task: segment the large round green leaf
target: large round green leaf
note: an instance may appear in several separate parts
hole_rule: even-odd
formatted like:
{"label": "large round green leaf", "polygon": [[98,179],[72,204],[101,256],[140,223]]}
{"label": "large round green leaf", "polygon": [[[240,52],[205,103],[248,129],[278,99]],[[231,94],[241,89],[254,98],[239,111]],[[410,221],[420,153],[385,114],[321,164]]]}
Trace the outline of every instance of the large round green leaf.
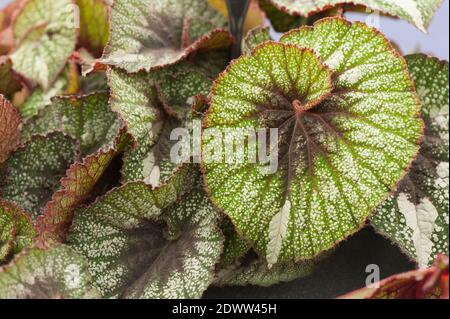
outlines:
{"label": "large round green leaf", "polygon": [[[379,32],[361,23],[352,24],[339,18],[321,20],[312,27],[304,27],[284,35],[280,43],[266,42],[255,49],[252,54],[234,61],[213,86],[210,109],[204,121],[203,146],[203,165],[206,183],[212,199],[231,218],[239,233],[252,242],[259,253],[265,255],[270,265],[280,261],[295,261],[316,256],[360,229],[373,209],[380,203],[403,176],[417,152],[423,124],[418,115],[419,105],[404,60]],[[270,148],[259,141],[259,150],[277,155],[271,157],[276,170],[269,169],[260,153],[256,163],[250,161],[253,149],[245,142],[244,153],[232,152],[230,158],[225,157],[226,146],[238,138],[243,142],[249,130],[265,129],[278,128],[277,140]]]}
{"label": "large round green leaf", "polygon": [[386,202],[382,204],[371,218],[371,223],[375,229],[399,245],[402,250],[422,268],[431,266],[436,256],[440,253],[448,255],[449,217],[449,95],[449,64],[445,62],[419,54],[406,57],[417,91],[422,102],[422,114],[426,125],[425,134],[418,157],[414,162],[409,173],[401,182],[396,193],[389,197]]}

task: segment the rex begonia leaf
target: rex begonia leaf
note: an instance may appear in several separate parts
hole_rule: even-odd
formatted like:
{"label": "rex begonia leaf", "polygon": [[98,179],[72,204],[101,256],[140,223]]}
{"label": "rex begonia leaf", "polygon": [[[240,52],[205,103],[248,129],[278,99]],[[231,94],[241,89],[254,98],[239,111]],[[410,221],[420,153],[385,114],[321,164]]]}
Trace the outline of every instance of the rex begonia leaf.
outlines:
{"label": "rex begonia leaf", "polygon": [[245,256],[250,249],[250,247],[236,232],[232,223],[228,218],[224,218],[222,222],[222,231],[225,237],[223,252],[221,258],[220,267],[223,268],[236,264],[239,260]]}
{"label": "rex begonia leaf", "polygon": [[[266,256],[269,264],[311,258],[335,245],[361,228],[370,213],[388,194],[405,173],[417,152],[423,124],[419,117],[419,104],[404,60],[379,32],[361,23],[350,23],[340,17],[320,20],[312,27],[304,27],[284,35],[281,43],[265,42],[248,55],[234,61],[215,83],[212,90],[211,106],[204,120],[203,145],[203,167],[207,187],[213,201],[231,218],[239,233],[253,244],[258,253]],[[245,143],[249,130],[255,134],[270,128],[278,128],[274,145],[264,149],[264,140],[259,142],[258,161],[250,161],[257,152]],[[228,158],[227,146],[243,142],[243,152],[232,152]],[[269,152],[269,164],[261,155]]]}
{"label": "rex begonia leaf", "polygon": [[162,125],[163,112],[159,105],[156,90],[148,74],[144,72],[140,72],[135,74],[128,74],[124,71],[110,66],[107,71],[108,82],[111,89],[111,108],[118,113],[126,124],[128,131],[137,143],[139,143],[145,140],[148,144],[156,140],[160,132]]}
{"label": "rex begonia leaf", "polygon": [[243,40],[242,50],[244,54],[249,54],[260,44],[266,41],[272,40],[270,35],[270,31],[269,27],[256,27],[248,32],[246,36]]}
{"label": "rex begonia leaf", "polygon": [[435,260],[434,264],[429,268],[416,270],[391,276],[375,284],[375,287],[366,287],[347,294],[339,298],[342,299],[439,299],[449,299],[449,261],[447,256],[439,255]]}
{"label": "rex begonia leaf", "polygon": [[115,0],[111,9],[111,33],[109,42],[100,61],[105,64],[117,66],[130,72],[136,72],[142,70],[148,71],[155,68],[174,64],[194,52],[212,50],[227,47],[231,44],[231,35],[222,28],[226,26],[226,19],[218,12],[208,5],[207,0],[187,0],[183,1],[171,0],[163,0],[159,1],[147,0],[139,1]]}
{"label": "rex begonia leaf", "polygon": [[44,246],[48,245],[54,242],[63,242],[72,221],[74,210],[87,198],[97,185],[99,181],[105,173],[112,161],[120,154],[121,154],[128,143],[130,137],[121,129],[116,138],[113,146],[107,150],[101,150],[84,158],[82,161],[74,163],[67,171],[65,176],[60,180],[61,188],[53,194],[51,200],[45,206],[43,215],[38,218],[36,226],[39,232],[39,242]]}
{"label": "rex begonia leaf", "polygon": [[60,178],[64,175],[70,164],[74,162],[78,155],[79,147],[75,140],[59,132],[55,132],[45,136],[35,136],[26,144],[14,152],[5,163],[5,167],[0,172],[0,190],[1,196],[5,199],[16,203],[29,214],[33,219],[42,214],[45,203],[49,200],[58,187]]}
{"label": "rex begonia leaf", "polygon": [[20,254],[8,265],[0,269],[0,299],[67,299],[96,298],[100,297],[97,291],[92,288],[92,282],[87,268],[87,264],[84,258],[69,247],[62,245],[45,250],[34,248],[29,249]]}
{"label": "rex begonia leaf", "polygon": [[291,0],[267,0],[274,6],[280,10],[291,15],[309,16],[315,13],[320,12],[340,4],[362,5],[373,10],[376,10],[394,16],[399,17],[413,24],[421,30],[425,32],[431,21],[434,14],[441,4],[441,0],[354,0],[321,0],[313,1]]}
{"label": "rex begonia leaf", "polygon": [[0,264],[8,258],[22,251],[26,247],[30,245],[35,235],[35,231],[31,221],[30,217],[17,206],[14,204],[0,199]]}
{"label": "rex begonia leaf", "polygon": [[422,113],[425,124],[425,134],[418,157],[413,163],[409,173],[401,182],[395,194],[391,195],[379,208],[371,218],[371,224],[378,231],[399,245],[402,250],[422,268],[430,266],[439,252],[448,255],[449,217],[449,95],[449,63],[418,54],[405,57],[407,61],[417,91],[422,102]]}
{"label": "rex begonia leaf", "polygon": [[67,60],[75,48],[77,34],[76,29],[75,20],[74,3],[70,0],[29,0],[24,5],[14,22],[13,29],[15,44],[15,50],[11,56],[13,63],[14,70],[28,78],[35,80],[45,91],[51,86],[63,68]]}
{"label": "rex begonia leaf", "polygon": [[311,261],[297,262],[298,263],[291,262],[278,264],[269,269],[265,261],[258,259],[252,259],[235,266],[231,266],[227,269],[222,270],[215,279],[213,284],[220,287],[227,286],[240,286],[253,285],[267,287],[282,282],[288,282],[298,278],[310,275],[313,271],[314,267],[314,263]]}
{"label": "rex begonia leaf", "polygon": [[109,6],[106,0],[76,0],[79,10],[80,26],[79,37],[79,45],[88,49],[95,55],[98,57],[102,55],[103,50],[107,43],[109,38],[109,18],[108,14]]}
{"label": "rex begonia leaf", "polygon": [[13,151],[19,146],[20,142],[20,131],[21,121],[20,116],[18,112],[14,106],[0,93],[0,164],[4,162],[8,158],[9,154]]}
{"label": "rex begonia leaf", "polygon": [[108,103],[109,95],[106,93],[94,93],[94,94],[83,96],[75,96],[57,97],[53,98],[51,105],[44,108],[38,114],[27,121],[24,126],[22,132],[22,139],[27,140],[32,136],[38,134],[45,134],[54,131],[61,131],[74,138],[80,143],[80,147],[83,154],[87,155],[95,152],[99,149],[107,149],[111,147],[121,124],[117,115],[110,108]]}
{"label": "rex begonia leaf", "polygon": [[154,189],[141,182],[133,182],[112,191],[91,206],[77,212],[69,237],[69,244],[86,256],[97,288],[107,297],[132,298],[199,298],[213,279],[215,264],[219,261],[223,243],[223,238],[216,224],[219,214],[209,201],[199,184],[189,190],[189,194],[170,205],[160,202],[161,195],[158,188]]}
{"label": "rex begonia leaf", "polygon": [[20,90],[22,86],[18,77],[15,73],[12,68],[12,62],[9,57],[5,56],[0,56],[0,93],[7,97],[8,99],[12,99],[14,93]]}

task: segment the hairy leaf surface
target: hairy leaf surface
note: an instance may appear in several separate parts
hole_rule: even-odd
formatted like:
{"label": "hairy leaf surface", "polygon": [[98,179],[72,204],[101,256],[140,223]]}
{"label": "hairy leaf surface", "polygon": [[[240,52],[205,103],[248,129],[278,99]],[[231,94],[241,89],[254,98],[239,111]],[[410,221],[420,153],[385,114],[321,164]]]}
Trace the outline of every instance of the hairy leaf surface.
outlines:
{"label": "hairy leaf surface", "polygon": [[371,223],[376,230],[385,235],[399,245],[402,250],[422,268],[430,267],[438,253],[448,254],[449,216],[449,93],[449,63],[422,55],[412,55],[406,57],[417,91],[422,102],[422,114],[426,125],[425,134],[418,157],[414,162],[409,173],[401,182],[396,193],[389,197],[386,202],[382,204],[371,218]]}

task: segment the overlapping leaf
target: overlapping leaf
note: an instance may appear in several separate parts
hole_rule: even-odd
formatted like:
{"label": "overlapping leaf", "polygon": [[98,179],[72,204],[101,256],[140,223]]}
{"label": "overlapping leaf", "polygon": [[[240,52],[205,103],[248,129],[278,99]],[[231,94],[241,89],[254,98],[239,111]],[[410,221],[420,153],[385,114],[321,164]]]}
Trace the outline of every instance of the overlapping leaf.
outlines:
{"label": "overlapping leaf", "polygon": [[212,8],[208,6],[207,0],[188,0],[184,1],[166,0],[155,2],[150,0],[140,1],[118,0],[112,5],[111,16],[111,33],[110,40],[101,60],[102,63],[116,66],[131,72],[142,70],[148,71],[155,68],[173,64],[188,56],[193,52],[214,50],[228,47],[232,41],[228,32],[222,29],[226,24],[226,19]]}
{"label": "overlapping leaf", "polygon": [[35,235],[35,231],[29,216],[18,207],[12,203],[0,199],[0,264],[12,256],[20,252],[31,244]]}
{"label": "overlapping leaf", "polygon": [[[199,298],[213,279],[213,270],[220,257],[223,238],[216,225],[219,214],[210,203],[199,186],[190,189],[190,193],[182,199],[167,201],[167,196],[177,194],[169,194],[163,189],[152,189],[142,182],[134,182],[114,190],[88,208],[78,211],[69,237],[70,245],[87,257],[96,285],[106,297],[135,298]],[[198,180],[198,175],[190,177]],[[185,185],[179,185],[180,189]]]}
{"label": "overlapping leaf", "polygon": [[[268,259],[269,265],[279,261],[293,261],[312,257],[330,248],[360,228],[372,210],[379,204],[402,177],[418,150],[418,142],[422,132],[422,122],[418,116],[419,106],[404,61],[381,34],[361,23],[352,24],[339,18],[321,20],[312,28],[308,27],[292,31],[282,38],[282,44],[266,42],[253,51],[252,55],[243,57],[234,62],[216,82],[212,91],[211,106],[203,124],[208,128],[203,135],[203,168],[208,189],[214,202],[223,209],[243,236],[253,243],[257,251]],[[244,143],[244,155],[234,152],[226,162],[222,152],[224,143],[233,140],[227,134],[230,128],[245,128],[230,136],[242,140],[248,130],[278,128],[278,138],[275,145],[261,149],[269,154],[278,149],[275,164],[277,170],[273,174],[261,158],[256,164],[249,161],[249,143]],[[221,154],[216,158],[208,159],[209,153]],[[218,138],[207,131],[219,133]]]}
{"label": "overlapping leaf", "polygon": [[401,182],[396,193],[389,197],[386,202],[382,204],[371,219],[371,223],[377,231],[385,235],[399,245],[404,252],[422,268],[430,266],[438,253],[448,254],[449,218],[449,130],[449,70],[448,63],[422,55],[407,56],[407,62],[417,90],[422,102],[422,113],[426,124],[425,133],[420,152],[409,173]]}
{"label": "overlapping leaf", "polygon": [[81,150],[83,154],[87,155],[95,152],[99,149],[106,149],[111,148],[118,130],[121,124],[115,113],[111,111],[108,103],[109,95],[106,93],[97,93],[85,96],[77,96],[57,97],[53,99],[53,103],[39,112],[39,114],[28,120],[22,131],[22,138],[27,141],[32,135],[41,134],[45,134],[54,131],[61,131],[77,140],[80,144]]}
{"label": "overlapping leaf", "polygon": [[34,248],[30,249],[18,256],[8,265],[0,269],[0,299],[60,299],[99,298],[98,292],[92,288],[92,282],[84,258],[68,247],[63,245],[44,250]]}
{"label": "overlapping leaf", "polygon": [[11,151],[13,151],[19,146],[20,142],[20,116],[18,112],[15,108],[4,96],[0,94],[0,164],[4,162],[8,157]]}
{"label": "overlapping leaf", "polygon": [[35,81],[46,91],[51,86],[63,68],[67,60],[75,48],[76,40],[76,26],[74,4],[71,0],[29,0],[25,4],[16,18],[14,22],[13,29],[15,44],[15,50],[11,57],[15,70],[26,77]]}
{"label": "overlapping leaf", "polygon": [[72,221],[74,211],[91,193],[98,184],[99,181],[104,175],[112,161],[124,150],[129,141],[129,137],[122,129],[116,138],[113,146],[107,150],[100,150],[96,153],[88,156],[81,161],[74,164],[69,168],[65,176],[60,183],[62,188],[53,194],[51,200],[46,204],[43,215],[37,221],[37,228],[39,232],[39,243],[45,246],[53,242],[60,242],[64,241],[69,227]]}
{"label": "overlapping leaf", "polygon": [[34,219],[38,217],[43,211],[44,206],[58,188],[60,179],[78,156],[79,148],[75,140],[59,132],[44,136],[37,136],[32,139],[22,147],[13,153],[5,163],[5,167],[0,172],[0,192],[3,198],[16,203],[29,214]]}
{"label": "overlapping leaf", "polygon": [[377,283],[377,287],[366,287],[340,297],[342,299],[438,299],[449,299],[449,262],[447,256],[441,255],[436,258],[434,263],[430,268],[412,271],[392,276]]}
{"label": "overlapping leaf", "polygon": [[340,4],[362,5],[371,9],[383,12],[390,15],[399,17],[413,24],[426,33],[426,30],[429,25],[434,14],[441,4],[441,0],[431,0],[427,1],[421,0],[403,0],[399,1],[393,0],[329,0],[307,1],[307,2],[300,0],[268,0],[271,4],[280,10],[291,15],[309,16],[313,14],[330,8]]}

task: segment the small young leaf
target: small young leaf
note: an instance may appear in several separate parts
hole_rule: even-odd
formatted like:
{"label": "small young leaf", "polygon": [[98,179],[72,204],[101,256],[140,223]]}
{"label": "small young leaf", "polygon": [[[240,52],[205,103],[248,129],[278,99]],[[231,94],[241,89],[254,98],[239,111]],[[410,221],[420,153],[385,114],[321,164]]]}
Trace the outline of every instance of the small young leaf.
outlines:
{"label": "small young leaf", "polygon": [[106,2],[108,0],[76,0],[76,4],[79,6],[80,22],[79,45],[88,49],[97,57],[101,56],[104,48],[108,42],[109,36],[109,19],[108,12],[109,6]]}
{"label": "small young leaf", "polygon": [[244,54],[250,54],[252,50],[256,48],[259,44],[263,43],[263,42],[271,40],[270,31],[268,27],[258,27],[249,31],[243,41],[243,47],[242,49]]}
{"label": "small young leaf", "polygon": [[64,175],[70,164],[74,162],[78,155],[78,145],[75,140],[59,132],[44,136],[36,136],[21,148],[14,152],[11,156],[5,163],[5,167],[0,172],[0,192],[3,198],[16,203],[29,214],[34,219],[41,215],[45,204],[51,197],[53,192],[57,190],[60,178]]}
{"label": "small young leaf", "polygon": [[28,140],[32,135],[41,134],[45,134],[54,131],[61,131],[77,140],[80,144],[82,154],[87,155],[95,152],[99,149],[107,149],[111,148],[119,128],[121,124],[115,113],[111,111],[108,102],[109,95],[105,93],[97,93],[85,96],[77,96],[57,97],[52,100],[52,104],[39,112],[39,114],[28,120],[25,125],[22,132],[22,140]]}
{"label": "small young leaf", "polygon": [[70,245],[87,257],[96,285],[105,297],[136,298],[199,298],[212,280],[214,266],[219,260],[222,248],[223,238],[216,225],[219,214],[210,203],[199,185],[190,189],[190,194],[170,205],[160,202],[161,196],[160,189],[152,189],[142,182],[135,182],[123,186],[109,193],[91,206],[77,212],[69,238]]}
{"label": "small young leaf", "polygon": [[62,70],[67,60],[75,48],[76,40],[76,32],[74,4],[71,0],[30,0],[27,1],[14,21],[13,30],[16,47],[14,52],[11,56],[14,69],[19,73],[37,82],[45,90],[51,87],[58,75]]}
{"label": "small young leaf", "polygon": [[[295,261],[313,257],[335,245],[362,227],[371,211],[376,208],[401,178],[417,153],[423,125],[418,113],[419,105],[405,62],[386,39],[375,30],[361,23],[352,23],[340,18],[330,18],[319,21],[312,27],[304,27],[284,35],[281,43],[265,42],[248,55],[234,61],[215,83],[212,90],[211,106],[204,120],[203,145],[203,167],[207,187],[213,201],[231,218],[239,233],[252,243],[259,254],[269,257],[269,263]],[[272,154],[277,150],[271,164],[276,168],[274,174],[268,173],[267,166],[261,159],[256,163],[248,161],[250,147],[244,147],[244,156],[234,151],[229,159],[224,158],[223,145],[227,143],[230,129],[241,129],[233,141],[245,141],[248,130],[255,132],[260,129],[278,128],[277,143],[268,150]],[[287,230],[270,231],[276,215],[288,216]],[[210,149],[223,153],[218,161],[207,159]],[[210,138],[208,130],[219,131],[218,138]],[[290,207],[289,214],[284,214],[284,207]],[[282,242],[280,251],[278,246],[280,238]]]}
{"label": "small young leaf", "polygon": [[449,299],[449,261],[447,256],[439,255],[436,259],[434,263],[430,268],[412,271],[392,276],[375,284],[378,287],[366,287],[340,297],[340,299],[438,299]]}
{"label": "small young leaf", "polygon": [[425,33],[431,21],[434,14],[441,4],[441,0],[431,0],[427,1],[417,0],[339,0],[330,0],[310,1],[306,3],[300,0],[268,0],[271,4],[280,10],[290,15],[298,15],[307,17],[315,13],[322,11],[339,4],[361,5],[390,15],[399,17],[413,24]]}
{"label": "small young leaf", "polygon": [[122,153],[128,143],[129,138],[122,128],[118,134],[115,141],[114,146],[107,150],[100,150],[96,153],[88,156],[81,161],[74,164],[68,169],[65,177],[60,180],[61,188],[53,194],[51,200],[46,204],[43,215],[38,218],[37,223],[37,228],[39,231],[39,241],[44,247],[53,242],[63,242],[73,218],[73,214],[76,207],[86,199],[93,190],[115,157]]}
{"label": "small young leaf", "polygon": [[9,154],[13,151],[19,146],[20,142],[20,116],[18,112],[15,108],[4,96],[0,94],[0,165],[8,158]]}
{"label": "small young leaf", "polygon": [[111,33],[110,40],[101,60],[102,63],[116,66],[131,72],[136,72],[142,70],[148,71],[155,68],[173,64],[188,56],[192,53],[212,50],[229,47],[232,41],[229,33],[221,28],[226,27],[226,19],[219,13],[207,5],[207,0],[187,0],[183,1],[165,0],[156,1],[148,0],[141,1],[117,0],[112,4],[111,15]]}
{"label": "small young leaf", "polygon": [[0,269],[0,299],[63,299],[96,298],[100,297],[97,291],[92,288],[92,284],[84,258],[75,252],[69,247],[61,245],[47,250],[43,250],[35,248],[30,249],[18,256],[8,265]]}
{"label": "small young leaf", "polygon": [[406,57],[407,62],[417,90],[422,102],[422,113],[426,125],[425,134],[418,157],[412,166],[408,175],[402,180],[395,194],[389,197],[385,203],[380,206],[371,218],[371,224],[379,232],[395,242],[412,259],[422,268],[430,266],[438,253],[448,254],[449,188],[449,70],[448,63],[419,54]]}
{"label": "small young leaf", "polygon": [[26,247],[30,246],[35,235],[35,231],[29,216],[18,207],[11,203],[0,199],[0,264],[8,258],[20,252]]}

